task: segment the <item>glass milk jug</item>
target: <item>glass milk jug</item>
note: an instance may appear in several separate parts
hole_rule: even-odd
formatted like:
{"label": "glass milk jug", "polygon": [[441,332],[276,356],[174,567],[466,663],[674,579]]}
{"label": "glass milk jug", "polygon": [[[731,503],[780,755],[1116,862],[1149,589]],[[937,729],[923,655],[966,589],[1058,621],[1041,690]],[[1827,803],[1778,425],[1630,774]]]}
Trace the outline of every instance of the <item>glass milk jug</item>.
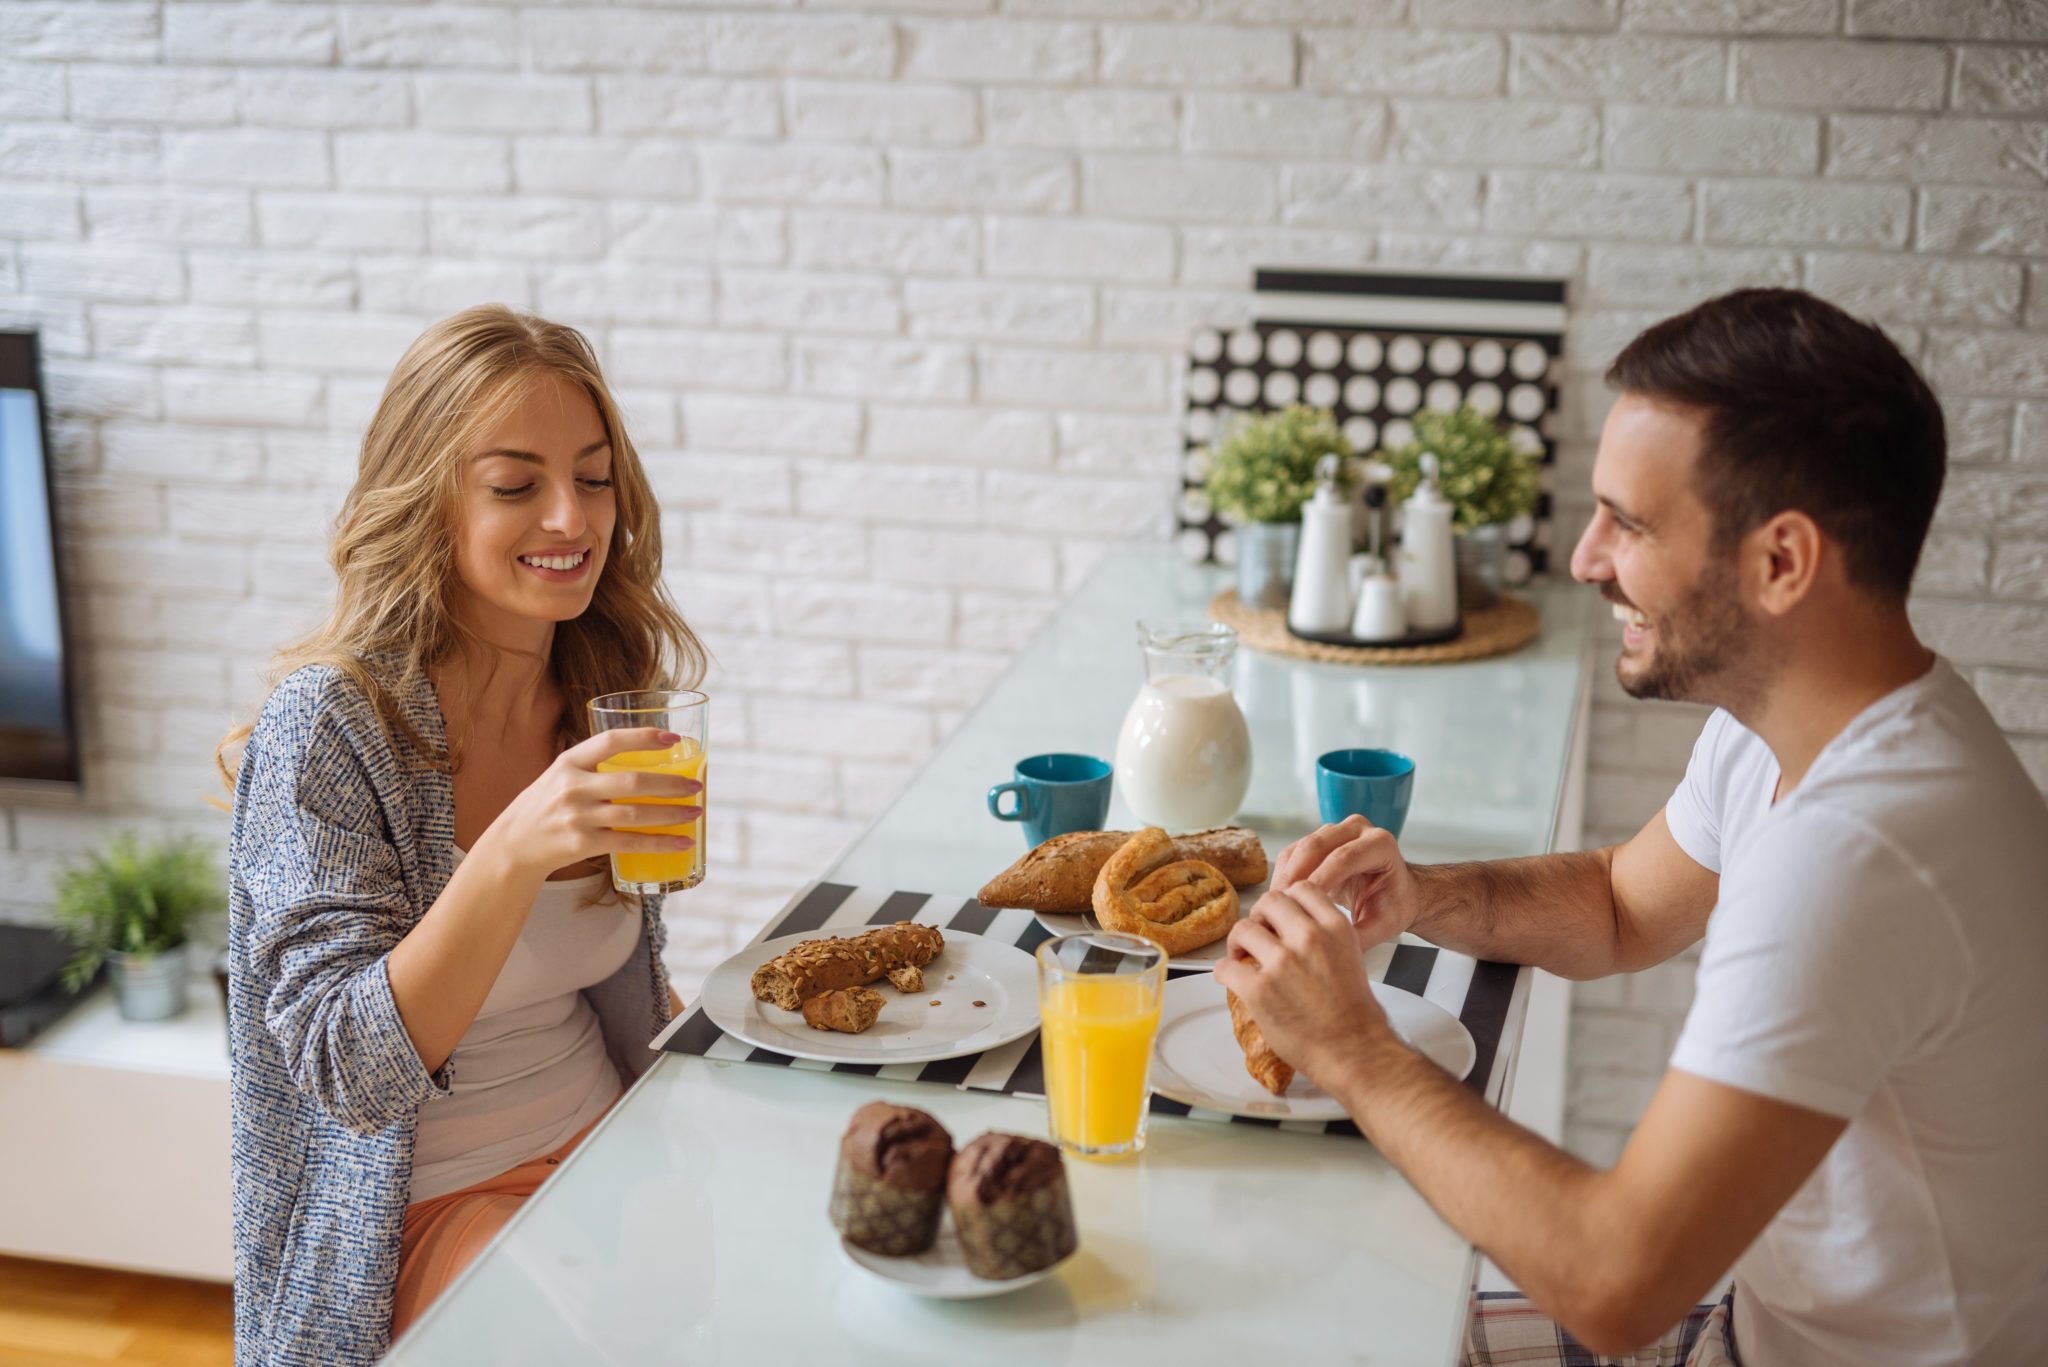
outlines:
{"label": "glass milk jug", "polygon": [[1124,720],[1116,751],[1116,785],[1134,816],[1143,823],[1173,831],[1190,831],[1226,825],[1234,818],[1247,791],[1251,775],[1251,745],[1247,725],[1228,684],[1229,667],[1237,647],[1237,633],[1228,626],[1203,622],[1139,621],[1137,634],[1144,654],[1146,677]]}

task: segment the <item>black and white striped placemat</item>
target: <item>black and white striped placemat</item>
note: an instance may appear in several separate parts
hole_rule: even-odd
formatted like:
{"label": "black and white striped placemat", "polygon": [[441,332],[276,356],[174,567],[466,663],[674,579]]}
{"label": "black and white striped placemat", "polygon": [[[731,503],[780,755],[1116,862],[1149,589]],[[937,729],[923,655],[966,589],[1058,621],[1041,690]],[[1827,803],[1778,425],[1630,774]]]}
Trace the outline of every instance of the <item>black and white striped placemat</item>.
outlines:
{"label": "black and white striped placemat", "polygon": [[[1478,1058],[1466,1084],[1498,1106],[1509,1070],[1499,1063],[1513,1057],[1527,973],[1517,966],[1485,962],[1428,945],[1380,946],[1367,957],[1371,977],[1420,995],[1457,1016],[1476,1041]],[[947,934],[981,934],[1030,952],[1050,936],[1029,911],[990,909],[971,898],[820,883],[802,892],[754,940],[815,932],[852,932],[863,926],[909,921],[941,927]],[[924,1063],[877,1065],[799,1060],[734,1039],[712,1022],[699,1005],[654,1041],[654,1047],[669,1052],[808,1070],[858,1074],[1028,1096],[1043,1096],[1041,1053],[1036,1033],[983,1053]],[[1301,1122],[1230,1116],[1154,1095],[1152,1113],[1312,1132],[1359,1135],[1351,1121]],[[1172,977],[1200,970],[1173,970]]]}

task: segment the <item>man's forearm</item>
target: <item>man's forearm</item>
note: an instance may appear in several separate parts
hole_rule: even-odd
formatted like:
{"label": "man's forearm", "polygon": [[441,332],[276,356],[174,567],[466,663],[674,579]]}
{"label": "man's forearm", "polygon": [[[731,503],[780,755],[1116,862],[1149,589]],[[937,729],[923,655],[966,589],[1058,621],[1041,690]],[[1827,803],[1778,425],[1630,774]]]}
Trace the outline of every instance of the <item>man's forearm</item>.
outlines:
{"label": "man's forearm", "polygon": [[1621,971],[1620,944],[1611,879],[1611,849],[1509,860],[1412,866],[1421,911],[1412,932],[1439,945],[1483,959],[1536,965],[1568,978],[1584,979]]}

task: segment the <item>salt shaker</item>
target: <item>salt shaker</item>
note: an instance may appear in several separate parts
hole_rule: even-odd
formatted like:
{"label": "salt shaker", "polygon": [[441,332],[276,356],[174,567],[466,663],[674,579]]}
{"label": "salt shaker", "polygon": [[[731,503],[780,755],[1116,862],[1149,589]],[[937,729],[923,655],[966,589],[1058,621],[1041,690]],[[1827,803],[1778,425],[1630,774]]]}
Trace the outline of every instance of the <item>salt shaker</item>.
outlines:
{"label": "salt shaker", "polygon": [[1317,465],[1318,485],[1314,496],[1302,509],[1302,530],[1288,615],[1289,626],[1298,632],[1342,632],[1352,617],[1350,568],[1353,511],[1339,484],[1344,462],[1338,454],[1324,455]]}
{"label": "salt shaker", "polygon": [[1439,464],[1437,454],[1426,452],[1420,458],[1422,477],[1413,495],[1403,504],[1399,575],[1407,628],[1418,631],[1437,631],[1458,623],[1457,583],[1453,539],[1454,508],[1438,488]]}

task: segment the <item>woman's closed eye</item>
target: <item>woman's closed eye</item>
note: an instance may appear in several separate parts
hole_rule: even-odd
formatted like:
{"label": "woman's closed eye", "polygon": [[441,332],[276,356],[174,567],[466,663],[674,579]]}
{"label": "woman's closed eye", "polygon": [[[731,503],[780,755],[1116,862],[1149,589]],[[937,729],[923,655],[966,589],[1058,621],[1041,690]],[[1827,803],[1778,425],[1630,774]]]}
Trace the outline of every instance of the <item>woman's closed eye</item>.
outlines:
{"label": "woman's closed eye", "polygon": [[[519,498],[532,492],[535,487],[535,482],[529,482],[523,485],[509,488],[492,485],[487,486],[489,493],[496,498],[510,500]],[[613,481],[611,477],[597,478],[579,477],[576,482],[588,492],[597,492],[613,487]]]}

